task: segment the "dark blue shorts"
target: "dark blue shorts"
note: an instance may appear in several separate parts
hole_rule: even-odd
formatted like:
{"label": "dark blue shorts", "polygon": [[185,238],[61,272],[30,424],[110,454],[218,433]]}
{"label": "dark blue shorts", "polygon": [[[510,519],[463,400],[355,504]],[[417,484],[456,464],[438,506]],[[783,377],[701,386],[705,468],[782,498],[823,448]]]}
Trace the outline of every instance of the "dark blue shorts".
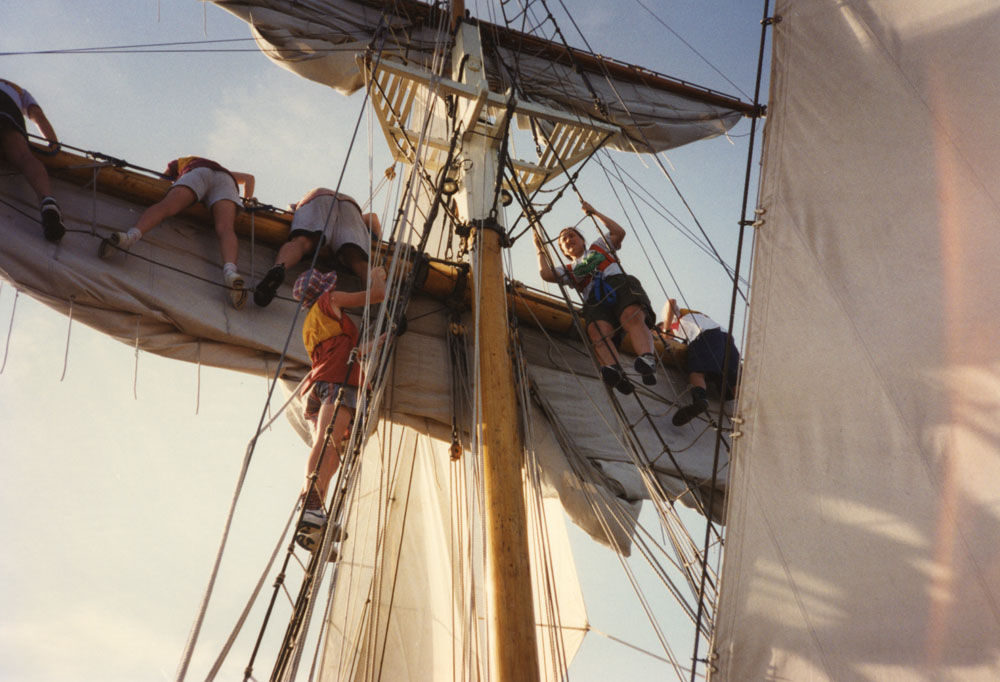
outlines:
{"label": "dark blue shorts", "polygon": [[695,372],[706,374],[706,379],[715,383],[721,388],[723,367],[726,349],[728,344],[730,354],[728,378],[727,384],[730,392],[734,391],[738,380],[740,361],[740,355],[731,337],[725,332],[718,328],[701,332],[693,341],[688,344],[685,368],[688,373]]}

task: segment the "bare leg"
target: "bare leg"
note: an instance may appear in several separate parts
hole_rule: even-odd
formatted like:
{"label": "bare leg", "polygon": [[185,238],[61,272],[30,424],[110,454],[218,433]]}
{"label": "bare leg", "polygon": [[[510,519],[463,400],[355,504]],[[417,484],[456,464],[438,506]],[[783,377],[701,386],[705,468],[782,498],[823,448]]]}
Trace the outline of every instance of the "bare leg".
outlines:
{"label": "bare leg", "polygon": [[618,363],[618,358],[617,351],[613,343],[614,331],[613,327],[602,319],[592,323],[587,326],[587,331],[594,348],[598,361],[601,366],[608,366]]}
{"label": "bare leg", "polygon": [[0,142],[5,158],[22,173],[36,195],[39,201],[46,196],[51,196],[51,184],[46,168],[34,155],[24,137],[18,132],[12,129],[2,129],[0,133]]}
{"label": "bare leg", "polygon": [[215,229],[219,242],[222,260],[223,264],[228,263],[236,264],[238,257],[238,240],[234,229],[237,207],[231,200],[221,200],[214,203],[211,208]]}
{"label": "bare leg", "polygon": [[163,199],[149,207],[141,214],[135,226],[143,235],[159,225],[162,221],[179,213],[195,203],[197,199],[196,195],[190,188],[183,186],[175,186],[169,190]]}
{"label": "bare leg", "polygon": [[[334,405],[330,403],[323,403],[318,414],[314,443],[307,462],[306,473],[308,478],[318,468],[316,483],[316,490],[325,505],[329,483],[339,467],[340,461],[340,441],[347,432],[353,417],[353,410],[343,405],[337,410],[332,434],[327,444],[326,431],[328,426],[334,419]],[[324,453],[324,442],[327,446]],[[309,483],[307,479],[307,493]]]}
{"label": "bare leg", "polygon": [[631,340],[634,350],[637,355],[652,353],[653,349],[653,339],[650,331],[645,322],[644,310],[638,305],[630,305],[623,312],[620,318],[621,324]]}
{"label": "bare leg", "polygon": [[284,243],[280,248],[276,257],[275,265],[281,265],[286,268],[290,268],[296,264],[307,254],[312,252],[316,245],[318,237],[308,236],[299,234]]}

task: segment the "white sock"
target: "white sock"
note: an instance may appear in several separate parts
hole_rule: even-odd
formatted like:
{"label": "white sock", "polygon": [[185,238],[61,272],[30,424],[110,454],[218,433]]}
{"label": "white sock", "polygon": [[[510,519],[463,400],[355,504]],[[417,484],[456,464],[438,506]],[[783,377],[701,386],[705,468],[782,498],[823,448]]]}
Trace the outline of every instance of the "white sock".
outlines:
{"label": "white sock", "polygon": [[142,233],[138,228],[134,227],[124,233],[120,240],[119,245],[123,247],[129,247],[141,239]]}
{"label": "white sock", "polygon": [[224,278],[227,282],[232,279],[238,277],[237,267],[234,263],[228,262],[223,265],[223,272]]}

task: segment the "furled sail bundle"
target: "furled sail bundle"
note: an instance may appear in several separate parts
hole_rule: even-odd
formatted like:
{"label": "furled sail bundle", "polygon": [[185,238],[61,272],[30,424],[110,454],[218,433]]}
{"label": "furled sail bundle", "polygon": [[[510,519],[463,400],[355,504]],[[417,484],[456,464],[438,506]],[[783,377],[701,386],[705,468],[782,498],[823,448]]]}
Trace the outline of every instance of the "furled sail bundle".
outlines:
{"label": "furled sail bundle", "polygon": [[[480,678],[498,629],[487,618],[514,605],[485,596],[483,577],[496,569],[483,561],[494,519],[480,489],[489,432],[525,430],[523,440],[502,454],[520,474],[522,453],[528,461],[513,487],[527,492],[531,542],[514,559],[532,564],[529,613],[543,679],[561,679],[587,625],[563,528],[563,512],[600,542],[628,555],[640,500],[652,498],[678,555],[677,571],[694,593],[699,551],[689,537],[666,527],[678,523],[677,500],[719,521],[728,465],[726,437],[716,442],[708,420],[682,428],[667,425],[686,378],[669,368],[670,380],[643,391],[645,403],[611,401],[582,342],[566,326],[553,333],[526,328],[541,325],[523,287],[506,284],[498,268],[493,299],[503,311],[491,334],[478,327],[482,299],[471,314],[461,290],[472,285],[455,276],[446,291],[427,289],[398,304],[412,321],[379,377],[365,441],[342,475],[355,477],[338,487],[350,536],[342,543],[332,600],[325,615],[324,679],[454,679],[458,670]],[[611,145],[631,151],[657,151],[725,132],[750,108],[736,100],[494,26],[482,25],[489,89],[463,91],[461,77],[430,71],[450,40],[440,13],[422,4],[394,3],[217,3],[248,20],[265,53],[297,73],[350,93],[396,68],[409,89],[396,91],[407,104],[379,122],[400,131],[422,119],[455,120],[445,110],[458,97],[464,135],[497,141],[504,135],[472,135],[492,126],[500,130],[518,102],[517,120],[574,141],[572,154],[535,168],[532,190],[603,144],[612,129]],[[138,212],[167,189],[156,180],[146,196],[129,193],[135,177],[102,163],[61,155],[53,166],[69,232],[58,246],[35,239],[29,190],[17,176],[0,177],[0,223],[8,240],[26,247],[0,253],[0,273],[17,287],[124,342],[175,358],[283,378],[294,384],[308,368],[290,294],[294,271],[271,306],[234,312],[217,281],[212,234],[192,214],[169,220],[130,250],[97,261],[96,244],[113,229],[133,223]],[[524,323],[509,355],[517,358],[518,410],[503,422],[469,418],[482,405],[484,364],[461,377],[451,344],[455,326],[474,330],[464,343],[471,353],[485,353],[483,336],[506,339],[507,312],[516,310]],[[414,145],[410,171],[417,182],[400,203],[389,260],[396,265],[425,252],[419,234],[429,205],[428,174],[438,169]],[[252,282],[267,270],[287,233],[287,217],[259,210],[241,219],[240,263]],[[453,208],[483,233],[482,198]],[[301,658],[304,636],[294,635],[283,650]],[[303,594],[323,583],[321,571],[303,580]],[[449,496],[448,483],[465,489],[460,509]],[[365,63],[358,55],[377,43],[377,56]],[[297,608],[292,622],[307,623],[309,617]]]}
{"label": "furled sail bundle", "polygon": [[[95,256],[100,239],[115,227],[132,224],[144,207],[142,199],[113,195],[138,193],[161,197],[169,183],[65,152],[49,162],[70,233],[56,246],[38,238],[31,189],[16,173],[0,177],[0,230],[12,248],[0,250],[0,274],[20,290],[73,318],[136,348],[185,361],[273,377],[285,350],[281,375],[293,385],[308,371],[309,360],[301,343],[301,315],[285,349],[296,305],[291,296],[291,274],[272,305],[264,309],[249,305],[240,311],[232,310],[218,276],[213,233],[197,211],[169,219],[130,250],[102,261]],[[583,489],[596,484],[631,509],[649,494],[630,454],[622,448],[611,408],[578,340],[524,328],[530,376],[563,424],[551,428],[574,434],[571,440],[546,429],[539,430],[536,447],[546,452],[553,489],[562,488],[570,515],[594,536],[627,552],[632,524],[614,525],[610,536],[593,517],[584,498],[571,499]],[[398,344],[389,417],[401,423],[435,423],[437,435],[450,433],[453,419],[447,344],[448,314],[439,302],[457,283],[434,271],[424,286],[438,293],[414,295],[408,316],[417,320]],[[664,491],[697,509],[708,502],[711,456],[688,447],[694,435],[686,430],[671,430],[662,434],[675,454],[665,457],[659,437],[634,406],[626,406],[629,422],[640,422],[636,436],[651,461],[646,469]],[[240,217],[240,263],[253,282],[268,270],[288,229],[288,216],[265,211]],[[661,383],[655,409],[665,412],[676,397],[671,386],[684,386],[681,378]],[[79,186],[99,172],[99,193]],[[527,308],[526,300],[512,296],[512,307]],[[528,326],[539,312],[525,313]],[[581,470],[590,483],[578,482]]]}
{"label": "furled sail bundle", "polygon": [[[649,71],[481,21],[489,89],[500,94],[511,90],[518,99],[546,105],[585,118],[591,117],[621,126],[622,133],[609,140],[609,146],[626,151],[658,152],[726,132],[751,108],[736,99]],[[373,45],[384,58],[397,59],[428,69],[434,69],[434,56],[449,32],[446,12],[419,2],[397,2],[329,0],[305,3],[285,0],[214,0],[216,4],[248,22],[262,51],[282,67],[348,94],[366,85],[355,56]]]}
{"label": "furled sail bundle", "polygon": [[999,7],[978,0],[896,2],[778,1],[761,203],[765,222],[758,235],[741,408],[744,435],[734,455],[729,493],[728,532],[714,647],[715,681],[780,680],[983,681],[1000,679],[1000,508],[997,504],[1000,457],[1000,307],[996,279],[1000,266],[1000,149],[996,137],[996,104],[1000,99]]}

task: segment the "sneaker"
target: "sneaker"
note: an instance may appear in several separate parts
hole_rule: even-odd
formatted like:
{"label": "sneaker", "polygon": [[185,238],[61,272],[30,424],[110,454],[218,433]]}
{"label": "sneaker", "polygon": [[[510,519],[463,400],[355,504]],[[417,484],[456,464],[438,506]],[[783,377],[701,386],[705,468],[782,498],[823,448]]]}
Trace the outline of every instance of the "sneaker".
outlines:
{"label": "sneaker", "polygon": [[632,384],[625,374],[622,368],[618,364],[611,366],[602,366],[600,370],[601,374],[602,380],[608,387],[613,387],[621,393],[625,395],[631,394],[634,389]]}
{"label": "sneaker", "polygon": [[102,240],[98,250],[98,256],[103,259],[108,257],[117,250],[126,251],[141,238],[141,234],[130,232],[113,232],[106,238]]}
{"label": "sneaker", "polygon": [[234,308],[238,310],[242,308],[248,297],[248,292],[245,288],[245,281],[236,273],[225,275],[225,284],[229,289],[229,294],[230,300]]}
{"label": "sneaker", "polygon": [[636,357],[634,364],[636,371],[641,375],[643,383],[648,386],[655,385],[657,381],[655,376],[656,364],[655,356],[651,353],[647,353]]}
{"label": "sneaker", "polygon": [[118,232],[114,232],[106,238],[101,241],[98,250],[98,254],[99,258],[104,259],[108,258],[114,251],[121,249],[122,238],[124,237],[124,233]]}
{"label": "sneaker", "polygon": [[51,197],[46,197],[41,201],[40,208],[41,220],[45,239],[51,242],[58,242],[64,235],[66,230],[62,221],[61,212],[55,199]]}
{"label": "sneaker", "polygon": [[276,295],[278,289],[285,280],[285,267],[282,263],[272,267],[265,275],[255,288],[253,298],[256,305],[260,307],[265,307],[270,304]]}
{"label": "sneaker", "polygon": [[698,397],[693,400],[693,402],[677,410],[672,419],[673,426],[683,426],[708,409],[708,402],[703,398]]}

